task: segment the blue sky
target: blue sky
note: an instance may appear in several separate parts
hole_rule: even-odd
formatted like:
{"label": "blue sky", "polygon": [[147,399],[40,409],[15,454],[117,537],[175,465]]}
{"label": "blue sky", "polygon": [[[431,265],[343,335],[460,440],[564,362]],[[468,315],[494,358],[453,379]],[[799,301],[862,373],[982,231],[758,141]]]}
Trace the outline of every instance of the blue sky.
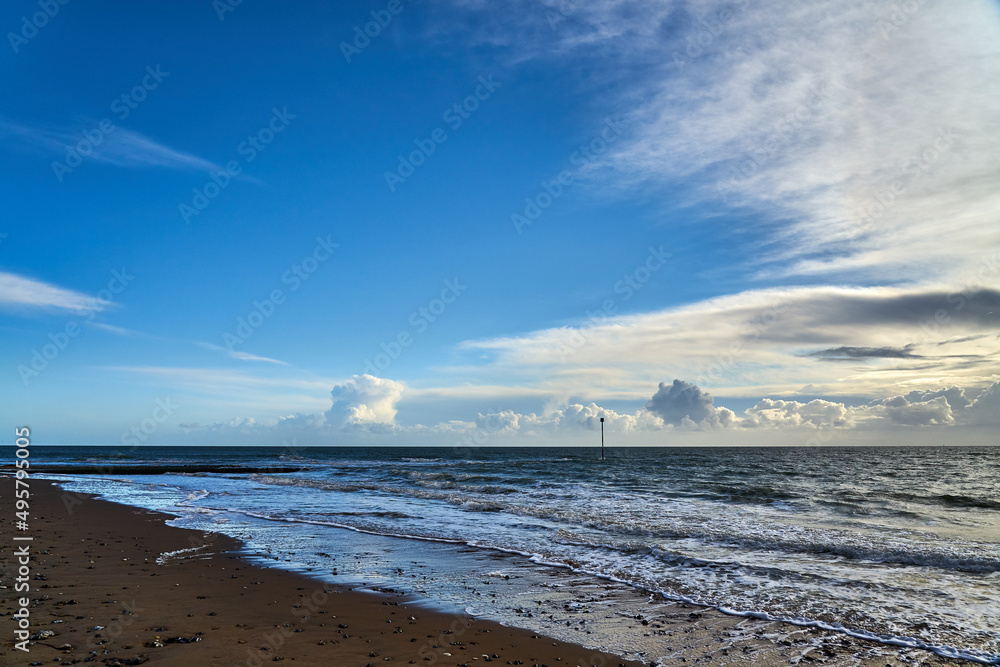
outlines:
{"label": "blue sky", "polygon": [[996,2],[962,0],[943,8],[914,0],[902,9],[860,0],[825,0],[794,9],[758,2],[529,2],[185,3],[142,5],[19,2],[5,4],[0,132],[5,213],[0,229],[0,332],[5,422],[32,425],[40,441],[55,443],[382,444],[590,444],[602,417],[620,444],[849,444],[855,442],[989,442],[1000,406],[997,161],[1000,148],[1000,16]]}

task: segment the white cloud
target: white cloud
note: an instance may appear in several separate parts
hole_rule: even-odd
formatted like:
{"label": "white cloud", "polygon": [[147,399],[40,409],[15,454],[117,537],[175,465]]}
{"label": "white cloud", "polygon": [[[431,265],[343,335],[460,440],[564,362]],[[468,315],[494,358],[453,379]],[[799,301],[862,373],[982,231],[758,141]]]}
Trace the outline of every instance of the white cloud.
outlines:
{"label": "white cloud", "polygon": [[821,399],[803,401],[763,398],[740,415],[723,406],[717,406],[712,395],[695,385],[681,380],[662,382],[644,408],[633,414],[620,414],[593,404],[587,405],[573,404],[541,414],[523,413],[507,410],[477,415],[476,429],[491,436],[548,436],[586,430],[600,430],[599,417],[605,416],[608,432],[631,433],[718,431],[770,431],[776,433],[800,433],[867,431],[896,427],[929,427],[952,426],[961,423],[996,424],[1000,406],[1000,382],[982,393],[983,403],[979,410],[965,396],[964,389],[958,387],[889,397],[861,405],[853,405]]}
{"label": "white cloud", "polygon": [[888,288],[809,287],[750,291],[650,313],[606,318],[599,322],[541,330],[518,336],[463,342],[460,348],[490,358],[476,368],[479,378],[514,378],[520,386],[545,388],[555,396],[626,394],[636,400],[665,376],[683,377],[724,396],[797,395],[804,384],[811,383],[816,394],[878,397],[952,385],[978,389],[992,383],[1000,371],[996,324],[1000,306],[1000,291],[982,290],[963,294],[938,287]]}
{"label": "white cloud", "polygon": [[965,417],[970,424],[977,425],[1000,425],[1000,381],[984,390],[968,408]]}
{"label": "white cloud", "polygon": [[330,393],[333,405],[324,412],[299,412],[269,420],[241,417],[204,426],[190,423],[182,424],[183,439],[191,441],[276,443],[293,441],[305,445],[353,444],[380,443],[451,445],[457,447],[596,442],[589,434],[599,434],[603,416],[605,429],[615,444],[684,443],[701,432],[715,439],[701,444],[778,444],[827,443],[839,436],[845,444],[867,433],[873,437],[887,429],[907,429],[910,434],[1000,423],[1000,382],[996,382],[971,402],[964,388],[955,386],[892,396],[857,405],[823,399],[804,401],[764,398],[739,414],[715,403],[714,397],[696,385],[680,380],[661,383],[646,405],[631,413],[613,410],[596,404],[569,403],[536,413],[507,409],[478,413],[473,420],[454,419],[431,425],[402,425],[396,422],[397,408],[407,390],[401,382],[367,375],[357,375],[338,383]]}
{"label": "white cloud", "polygon": [[1000,151],[1000,24],[995,3],[972,0],[913,3],[909,14],[881,0],[826,0],[790,5],[728,0],[610,0],[592,3],[455,0],[477,21],[458,19],[461,38],[484,41],[509,54],[511,64],[538,58],[550,65],[587,68],[588,79],[616,104],[600,111],[622,113],[634,121],[629,135],[609,149],[605,172],[593,173],[595,183],[641,186],[655,192],[682,184],[690,202],[749,208],[759,214],[764,241],[750,258],[759,277],[835,274],[855,280],[956,280],[1000,241],[1000,193],[995,186],[995,157]]}
{"label": "white cloud", "polygon": [[745,411],[745,416],[739,422],[740,426],[750,428],[787,428],[791,427],[830,428],[849,426],[854,426],[856,422],[848,419],[849,409],[843,404],[820,399],[816,399],[804,403],[796,401],[764,398],[755,405]]}
{"label": "white cloud", "polygon": [[288,366],[288,363],[280,360],[231,349],[210,343],[204,342],[196,342],[195,344],[202,348],[220,352],[231,358],[246,361],[256,361]]}
{"label": "white cloud", "polygon": [[662,419],[644,409],[631,414],[617,412],[613,410],[601,407],[594,403],[586,405],[574,403],[539,414],[531,413],[524,414],[509,410],[478,414],[475,421],[475,427],[480,432],[498,436],[511,435],[538,435],[585,431],[600,431],[601,427],[600,419],[604,417],[607,433],[626,433],[661,430],[666,427]]}
{"label": "white cloud", "polygon": [[96,322],[90,322],[89,326],[123,337],[144,337],[147,335],[138,331],[122,327]]}
{"label": "white cloud", "polygon": [[93,160],[111,165],[125,167],[159,167],[172,169],[209,171],[222,169],[218,165],[192,154],[169,147],[137,132],[119,127],[94,153]]}
{"label": "white cloud", "polygon": [[657,415],[667,423],[679,425],[686,419],[696,423],[700,422],[716,413],[713,397],[696,386],[684,381],[675,379],[670,386],[660,381],[658,390],[646,404],[645,409]]}
{"label": "white cloud", "polygon": [[[102,139],[83,160],[123,167],[158,167],[181,170],[198,170],[205,171],[222,169],[217,165],[193,154],[170,147],[138,132],[121,127],[115,127],[113,132],[105,134],[101,131]],[[0,136],[18,141],[22,146],[42,150],[60,161],[65,161],[67,149],[84,141],[83,130],[93,133],[99,132],[99,121],[87,121],[76,127],[52,124],[48,125],[20,123],[0,117]]]}
{"label": "white cloud", "polygon": [[951,408],[946,399],[942,395],[930,400],[911,403],[901,396],[883,402],[887,414],[893,423],[911,425],[955,424],[955,420]]}
{"label": "white cloud", "polygon": [[397,411],[396,406],[403,394],[404,386],[398,382],[365,374],[354,376],[343,383],[335,386],[331,392],[333,403],[330,409],[325,413],[328,422],[335,425],[354,426],[361,426],[377,424],[386,425],[394,424]]}
{"label": "white cloud", "polygon": [[0,271],[0,305],[34,308],[62,309],[83,312],[99,311],[111,306],[111,303],[71,290],[30,278],[11,273]]}

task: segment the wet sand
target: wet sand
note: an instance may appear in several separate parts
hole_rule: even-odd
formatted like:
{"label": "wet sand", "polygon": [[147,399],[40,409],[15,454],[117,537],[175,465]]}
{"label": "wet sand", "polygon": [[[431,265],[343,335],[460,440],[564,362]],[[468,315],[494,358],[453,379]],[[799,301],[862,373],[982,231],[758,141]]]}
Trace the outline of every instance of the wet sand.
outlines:
{"label": "wet sand", "polygon": [[[363,666],[385,664],[413,664],[455,667],[493,663],[503,665],[633,667],[650,664],[656,656],[670,655],[665,665],[761,665],[816,664],[845,665],[959,665],[924,652],[901,651],[819,630],[728,616],[714,610],[658,603],[654,614],[642,618],[592,617],[590,623],[619,623],[645,652],[642,663],[481,619],[435,611],[400,593],[350,590],[297,573],[258,565],[241,556],[241,543],[229,537],[166,526],[169,515],[98,500],[90,495],[65,492],[48,482],[31,480],[31,520],[28,532],[14,530],[13,480],[3,477],[0,499],[4,531],[0,540],[2,665],[104,664],[109,665],[253,666],[286,661],[304,665]],[[29,653],[16,649],[20,597],[28,597]],[[30,550],[30,592],[16,592],[19,548]],[[30,541],[13,541],[14,536],[34,538]]]}

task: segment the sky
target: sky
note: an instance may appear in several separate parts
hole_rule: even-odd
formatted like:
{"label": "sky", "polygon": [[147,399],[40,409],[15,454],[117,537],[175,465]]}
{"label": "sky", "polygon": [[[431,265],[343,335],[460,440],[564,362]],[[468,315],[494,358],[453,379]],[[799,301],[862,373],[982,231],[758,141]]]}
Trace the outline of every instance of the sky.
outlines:
{"label": "sky", "polygon": [[597,445],[603,417],[608,445],[995,444],[1000,411],[1000,3],[994,0],[919,1],[820,0],[792,5],[758,0],[471,0],[278,3],[228,0],[139,3],[12,0],[4,4],[0,112],[0,356],[3,423],[31,427],[37,444],[348,445]]}

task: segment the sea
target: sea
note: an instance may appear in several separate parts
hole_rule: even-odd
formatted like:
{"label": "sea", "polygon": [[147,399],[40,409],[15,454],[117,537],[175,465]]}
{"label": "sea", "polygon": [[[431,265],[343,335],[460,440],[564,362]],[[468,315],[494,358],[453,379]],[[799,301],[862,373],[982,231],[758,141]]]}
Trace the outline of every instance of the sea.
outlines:
{"label": "sea", "polygon": [[[588,626],[566,614],[587,601],[571,593],[588,588],[605,592],[600,603],[634,619],[635,603],[675,603],[712,607],[730,615],[777,620],[985,664],[1000,664],[1000,447],[609,448],[603,461],[598,448],[410,448],[33,446],[32,472],[61,482],[67,490],[95,493],[109,500],[177,515],[172,525],[235,536],[264,565],[300,570],[323,580],[379,590],[400,591],[445,608],[535,630],[597,648],[656,659],[656,645],[638,648],[611,624]],[[164,553],[160,560],[193,555]],[[634,594],[609,595],[610,588]]]}

